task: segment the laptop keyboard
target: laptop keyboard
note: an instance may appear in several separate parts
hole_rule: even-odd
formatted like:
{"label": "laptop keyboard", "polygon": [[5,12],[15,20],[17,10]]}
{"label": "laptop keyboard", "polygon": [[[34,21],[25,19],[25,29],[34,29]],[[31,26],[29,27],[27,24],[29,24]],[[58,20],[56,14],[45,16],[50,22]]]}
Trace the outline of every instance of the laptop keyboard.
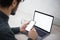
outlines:
{"label": "laptop keyboard", "polygon": [[36,30],[39,36],[42,37],[46,35],[47,33],[35,27]]}

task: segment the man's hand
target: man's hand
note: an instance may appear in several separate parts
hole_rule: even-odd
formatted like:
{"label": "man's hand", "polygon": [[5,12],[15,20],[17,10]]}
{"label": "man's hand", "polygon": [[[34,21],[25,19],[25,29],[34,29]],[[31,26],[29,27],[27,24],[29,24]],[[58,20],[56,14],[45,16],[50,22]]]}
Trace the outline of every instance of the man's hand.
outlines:
{"label": "man's hand", "polygon": [[34,40],[38,39],[37,38],[37,33],[34,27],[29,33],[28,31],[28,37]]}
{"label": "man's hand", "polygon": [[22,25],[20,28],[20,32],[26,32],[25,28],[26,28],[29,23],[30,22],[27,22],[23,24]]}

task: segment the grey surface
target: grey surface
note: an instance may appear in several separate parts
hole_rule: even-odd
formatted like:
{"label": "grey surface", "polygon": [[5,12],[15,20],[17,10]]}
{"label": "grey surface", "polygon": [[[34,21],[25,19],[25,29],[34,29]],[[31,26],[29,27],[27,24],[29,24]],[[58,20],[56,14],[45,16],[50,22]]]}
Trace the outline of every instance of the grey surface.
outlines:
{"label": "grey surface", "polygon": [[[51,34],[42,40],[60,40],[60,27],[55,25],[53,25]],[[27,40],[28,37],[22,34],[17,34],[16,37],[18,40]]]}
{"label": "grey surface", "polygon": [[52,31],[50,35],[43,40],[60,40],[60,27],[56,26],[55,24],[52,29]]}

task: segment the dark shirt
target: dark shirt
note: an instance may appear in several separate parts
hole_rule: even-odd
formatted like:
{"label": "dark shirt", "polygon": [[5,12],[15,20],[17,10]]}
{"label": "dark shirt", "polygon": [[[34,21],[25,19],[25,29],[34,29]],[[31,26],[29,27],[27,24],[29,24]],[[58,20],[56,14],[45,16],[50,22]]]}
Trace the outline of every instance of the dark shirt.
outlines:
{"label": "dark shirt", "polygon": [[20,32],[19,29],[20,28],[10,28],[10,27],[8,23],[9,17],[2,12],[0,10],[0,40],[17,40],[14,35]]}
{"label": "dark shirt", "polygon": [[[20,32],[20,31],[19,27],[15,28],[10,28],[9,24],[8,23],[9,17],[6,15],[1,11],[0,12],[0,40],[17,40],[14,35],[18,33],[21,33],[23,32]],[[29,32],[25,32],[25,33],[22,34],[24,34],[28,35],[26,34]],[[33,40],[29,38],[28,38],[28,40]]]}

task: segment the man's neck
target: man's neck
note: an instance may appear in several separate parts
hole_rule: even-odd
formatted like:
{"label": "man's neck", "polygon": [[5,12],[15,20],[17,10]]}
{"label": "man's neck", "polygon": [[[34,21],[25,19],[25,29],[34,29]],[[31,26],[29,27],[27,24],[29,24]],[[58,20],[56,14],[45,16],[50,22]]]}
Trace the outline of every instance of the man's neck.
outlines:
{"label": "man's neck", "polygon": [[8,16],[10,15],[10,10],[9,10],[6,8],[0,8],[0,12],[1,11]]}

